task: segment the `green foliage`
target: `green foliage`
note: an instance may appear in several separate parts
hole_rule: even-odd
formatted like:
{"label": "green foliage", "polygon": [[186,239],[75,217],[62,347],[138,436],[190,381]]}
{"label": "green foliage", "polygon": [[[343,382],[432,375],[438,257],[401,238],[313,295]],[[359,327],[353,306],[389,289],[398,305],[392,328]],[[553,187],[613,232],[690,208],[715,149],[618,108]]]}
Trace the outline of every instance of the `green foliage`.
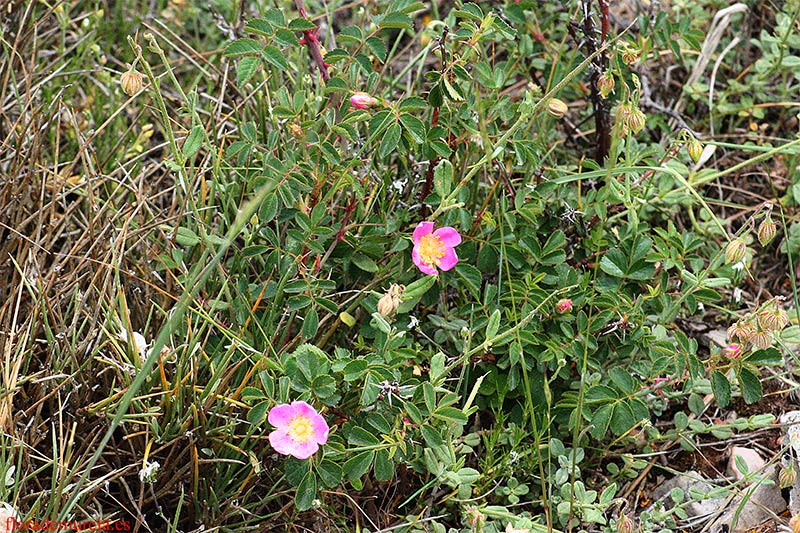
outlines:
{"label": "green foliage", "polygon": [[[705,414],[709,397],[722,409],[760,404],[767,367],[780,372],[787,346],[800,338],[780,299],[740,302],[736,289],[758,271],[760,257],[797,262],[800,230],[791,210],[798,204],[797,141],[742,134],[738,142],[707,142],[736,161],[704,159],[703,146],[685,126],[732,136],[782,121],[798,71],[796,25],[800,4],[788,1],[752,40],[753,65],[721,63],[732,36],[723,34],[714,95],[707,75],[685,88],[673,110],[656,80],[675,64],[689,72],[711,58],[705,50],[714,2],[638,15],[638,25],[580,36],[604,16],[592,2],[455,2],[450,7],[399,0],[361,5],[308,2],[302,14],[289,1],[245,6],[217,1],[212,8],[159,6],[187,39],[174,40],[155,30],[132,36],[122,58],[145,75],[145,91],[129,102],[104,68],[73,129],[44,128],[40,151],[55,160],[16,161],[26,142],[15,121],[8,129],[9,168],[21,176],[35,168],[70,171],[24,198],[44,197],[41,211],[92,222],[36,244],[42,251],[66,236],[89,235],[76,249],[107,271],[74,275],[71,288],[37,286],[39,273],[14,278],[38,316],[28,327],[49,345],[53,376],[33,380],[41,353],[26,353],[23,384],[55,383],[24,412],[60,411],[61,389],[80,392],[80,423],[97,432],[75,460],[59,441],[49,462],[23,464],[11,442],[0,441],[1,496],[20,500],[20,485],[47,468],[64,500],[47,503],[43,494],[27,511],[68,518],[87,503],[109,447],[124,440],[131,467],[113,473],[136,485],[139,466],[157,458],[166,472],[152,482],[175,484],[152,495],[175,500],[174,530],[212,523],[240,532],[271,519],[333,529],[396,528],[405,531],[504,531],[507,527],[542,531],[616,527],[624,485],[650,469],[646,456],[662,446],[695,451],[703,441],[770,426],[770,413],[713,421]],[[269,443],[271,408],[296,401],[312,404],[331,427],[327,442],[307,461],[279,455]],[[70,74],[100,57],[93,13],[77,26],[66,6],[52,13],[56,45]],[[414,230],[422,220],[458,230],[455,267],[425,275],[414,262]],[[774,159],[786,166],[789,184],[769,184],[748,196],[730,192],[729,175]],[[694,495],[673,493],[673,511],[649,510],[640,517],[647,530],[678,528]],[[96,323],[95,342],[64,341],[47,321],[64,310],[74,328]],[[781,244],[757,246],[756,226],[775,209],[783,223]],[[719,347],[692,328],[698,323],[740,328]],[[40,98],[53,103],[77,95],[75,75],[65,74],[64,96],[42,81]],[[742,262],[726,265],[724,248],[734,236],[749,246]],[[392,507],[350,518],[351,504],[392,500]],[[597,91],[600,73],[614,81],[607,95]],[[563,117],[548,107],[555,97],[569,105]],[[13,234],[31,235],[26,213]],[[71,301],[60,311],[48,311],[54,298]],[[4,57],[27,57],[3,42]],[[609,141],[599,161],[596,149],[605,133]],[[591,5],[591,20],[580,20],[583,5]],[[157,185],[132,176],[159,175]],[[9,252],[21,273],[27,263]],[[98,302],[87,319],[85,301]],[[64,375],[83,379],[76,389]],[[367,104],[350,99],[367,92]],[[740,205],[759,196],[771,201]]]}

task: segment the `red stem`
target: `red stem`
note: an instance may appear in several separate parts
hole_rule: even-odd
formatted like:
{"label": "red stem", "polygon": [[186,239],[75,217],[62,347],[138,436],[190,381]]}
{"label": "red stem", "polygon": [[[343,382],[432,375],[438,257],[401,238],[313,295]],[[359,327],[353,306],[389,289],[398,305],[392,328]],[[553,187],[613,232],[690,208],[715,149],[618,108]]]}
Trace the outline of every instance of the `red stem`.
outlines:
{"label": "red stem", "polygon": [[[324,81],[330,80],[330,74],[328,70],[329,65],[324,60],[321,50],[320,42],[317,36],[319,28],[314,28],[316,29],[303,31],[304,37],[301,41],[307,46],[314,62],[318,68]],[[298,9],[300,16],[305,19],[308,19],[303,0],[295,0],[295,4]]]}

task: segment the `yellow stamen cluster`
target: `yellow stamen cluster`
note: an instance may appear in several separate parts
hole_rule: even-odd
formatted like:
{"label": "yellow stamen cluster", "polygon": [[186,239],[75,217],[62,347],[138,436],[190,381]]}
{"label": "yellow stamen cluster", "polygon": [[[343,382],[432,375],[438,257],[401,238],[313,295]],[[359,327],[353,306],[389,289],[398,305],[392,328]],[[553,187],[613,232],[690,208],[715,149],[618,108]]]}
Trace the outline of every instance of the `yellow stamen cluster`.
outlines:
{"label": "yellow stamen cluster", "polygon": [[311,424],[311,420],[307,417],[302,415],[296,415],[289,423],[287,432],[293,441],[300,444],[304,444],[311,440],[314,434],[314,430]]}
{"label": "yellow stamen cluster", "polygon": [[441,238],[432,234],[428,234],[421,237],[419,244],[419,255],[422,262],[429,266],[438,266],[445,254],[444,244],[442,243]]}

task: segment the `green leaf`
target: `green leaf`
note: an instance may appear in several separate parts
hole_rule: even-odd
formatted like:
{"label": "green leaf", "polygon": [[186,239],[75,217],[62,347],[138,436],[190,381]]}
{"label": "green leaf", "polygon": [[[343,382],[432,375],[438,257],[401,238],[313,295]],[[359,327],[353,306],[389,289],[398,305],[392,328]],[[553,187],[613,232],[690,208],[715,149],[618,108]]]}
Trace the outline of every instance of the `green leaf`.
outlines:
{"label": "green leaf", "polygon": [[601,260],[600,265],[602,271],[614,277],[624,278],[627,271],[627,259],[624,253],[618,248],[613,248],[606,253]]}
{"label": "green leaf", "polygon": [[591,418],[592,427],[590,431],[591,435],[597,439],[601,439],[604,437],[608,430],[613,413],[615,407],[611,404],[606,404],[595,411]]}
{"label": "green leaf", "polygon": [[348,443],[357,447],[372,446],[380,443],[379,439],[367,430],[359,426],[355,426],[348,436]]}
{"label": "green leaf", "polygon": [[367,45],[376,57],[382,62],[386,61],[387,51],[386,45],[382,39],[372,36],[374,37],[369,37],[366,41]]}
{"label": "green leaf", "polygon": [[489,340],[493,339],[496,336],[499,329],[501,316],[501,311],[497,308],[491,315],[487,324],[486,333],[486,339]]}
{"label": "green leaf", "polygon": [[268,45],[264,47],[262,54],[266,61],[278,68],[284,70],[288,70],[289,66],[284,57],[280,49],[273,45]]}
{"label": "green leaf", "polygon": [[250,408],[247,414],[247,420],[253,425],[259,425],[263,423],[266,418],[266,414],[271,402],[269,401],[263,401],[256,404]]}
{"label": "green leaf", "polygon": [[317,26],[312,22],[303,18],[297,18],[290,21],[288,25],[288,29],[295,31],[308,31],[313,30]]}
{"label": "green leaf", "polygon": [[374,459],[375,453],[374,451],[369,450],[360,453],[348,460],[343,466],[343,471],[351,483],[357,482],[369,469]]}
{"label": "green leaf", "polygon": [[243,38],[231,43],[226,49],[224,55],[226,57],[235,57],[243,55],[256,54],[261,53],[263,46],[253,39]]}
{"label": "green leaf", "polygon": [[715,370],[711,376],[711,381],[712,391],[719,406],[723,408],[730,404],[731,396],[731,387],[729,381],[722,372]]}
{"label": "green leaf", "polygon": [[200,243],[200,238],[193,231],[188,228],[183,227],[179,227],[176,231],[175,239],[178,244],[182,246],[192,246],[196,245]]}
{"label": "green leaf", "polygon": [[433,412],[433,416],[449,423],[455,423],[464,426],[467,422],[467,418],[461,410],[453,407],[442,407]]}
{"label": "green leaf", "polygon": [[748,368],[741,368],[738,373],[738,378],[742,396],[747,404],[753,404],[760,400],[763,394],[762,386],[759,377]]}
{"label": "green leaf", "polygon": [[352,258],[354,264],[360,269],[366,272],[373,273],[377,272],[379,268],[375,261],[363,254],[357,253]]}
{"label": "green leaf", "polygon": [[257,57],[247,56],[242,58],[241,58],[237,66],[237,85],[241,88],[253,77],[260,63],[260,59]]}
{"label": "green leaf", "polygon": [[622,401],[617,404],[612,416],[610,425],[611,429],[615,435],[619,436],[625,433],[635,425],[637,421],[632,410],[630,405],[626,401]]}
{"label": "green leaf", "polygon": [[307,339],[311,338],[315,336],[317,332],[319,323],[319,319],[317,311],[312,307],[306,315],[303,322],[302,331],[302,336]]}
{"label": "green leaf", "polygon": [[312,471],[309,471],[305,476],[297,488],[297,491],[295,497],[295,504],[298,510],[302,511],[311,508],[313,501],[316,497],[317,493],[317,482],[316,477]]}
{"label": "green leaf", "polygon": [[395,122],[388,127],[380,144],[380,154],[382,157],[386,157],[395,150],[399,142],[402,130],[399,124]]}
{"label": "green leaf", "polygon": [[394,472],[394,465],[392,459],[390,459],[388,450],[383,449],[377,451],[375,459],[374,469],[376,480],[384,482],[392,479]]}
{"label": "green leaf", "polygon": [[478,269],[471,265],[464,263],[458,263],[455,268],[456,275],[464,282],[464,286],[468,289],[470,293],[476,300],[480,300],[481,294],[482,275]]}
{"label": "green leaf", "polygon": [[774,348],[769,348],[765,350],[757,350],[753,352],[745,358],[745,361],[757,365],[780,365],[784,363],[783,357],[778,349]]}
{"label": "green leaf", "polygon": [[447,197],[450,193],[452,185],[454,180],[453,175],[453,167],[449,160],[444,159],[435,167],[433,179],[434,183],[434,188],[437,194],[442,198]]}
{"label": "green leaf", "polygon": [[636,387],[635,381],[634,380],[630,373],[621,367],[614,367],[609,372],[609,376],[616,386],[624,393],[632,393]]}
{"label": "green leaf", "polygon": [[332,488],[337,486],[341,481],[343,474],[342,468],[334,462],[328,459],[323,459],[317,467],[316,469],[322,484],[325,488]]}
{"label": "green leaf", "polygon": [[409,114],[400,114],[400,120],[405,130],[418,145],[424,142],[426,138],[426,133],[424,124],[417,118]]}
{"label": "green leaf", "polygon": [[203,127],[198,125],[193,127],[190,133],[186,139],[182,148],[183,155],[188,158],[192,157],[198,150],[202,144],[204,135]]}
{"label": "green leaf", "polygon": [[380,29],[403,29],[411,31],[413,29],[413,25],[411,19],[403,13],[396,12],[394,13],[390,13],[382,17],[378,25]]}

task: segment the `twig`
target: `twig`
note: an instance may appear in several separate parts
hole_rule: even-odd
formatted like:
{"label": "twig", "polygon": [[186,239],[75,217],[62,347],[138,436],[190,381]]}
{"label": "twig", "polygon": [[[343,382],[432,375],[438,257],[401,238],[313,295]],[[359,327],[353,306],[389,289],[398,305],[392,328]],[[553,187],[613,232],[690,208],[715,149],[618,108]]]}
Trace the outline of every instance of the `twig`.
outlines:
{"label": "twig", "polygon": [[[320,71],[323,80],[326,81],[330,79],[330,74],[328,68],[330,65],[325,62],[321,50],[320,42],[318,36],[319,28],[317,27],[311,30],[303,30],[304,38],[299,42],[307,46],[314,62]],[[295,4],[301,17],[308,20],[303,0],[295,0]]]}
{"label": "twig", "polygon": [[[594,57],[592,61],[590,81],[591,99],[594,109],[596,136],[596,144],[595,159],[600,165],[607,156],[610,149],[611,139],[611,132],[610,113],[608,103],[599,90],[598,82],[601,75],[606,70],[608,61],[606,55],[603,51]],[[606,39],[609,27],[608,0],[599,0],[602,23],[602,29],[600,33],[601,39],[599,43],[596,37],[597,33],[592,15],[592,0],[583,0],[583,13],[582,30],[584,35],[583,42],[587,47],[588,56],[593,55],[599,50]]]}

